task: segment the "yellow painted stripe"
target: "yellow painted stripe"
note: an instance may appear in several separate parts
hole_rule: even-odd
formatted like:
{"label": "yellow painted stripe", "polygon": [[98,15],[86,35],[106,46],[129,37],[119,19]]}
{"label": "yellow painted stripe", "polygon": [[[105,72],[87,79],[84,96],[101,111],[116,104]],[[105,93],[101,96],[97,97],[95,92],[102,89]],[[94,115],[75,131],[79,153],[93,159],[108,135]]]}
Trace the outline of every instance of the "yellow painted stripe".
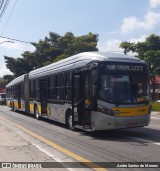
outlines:
{"label": "yellow painted stripe", "polygon": [[21,109],[24,109],[25,108],[25,104],[23,103],[21,103]]}
{"label": "yellow painted stripe", "polygon": [[115,111],[115,116],[120,116],[124,117],[133,116],[138,116],[148,114],[149,107],[147,106],[141,106],[143,107],[128,108],[123,108],[115,107],[111,109],[114,111]]}
{"label": "yellow painted stripe", "polygon": [[81,162],[87,166],[94,169],[94,170],[99,171],[106,171],[108,170],[104,168],[100,168],[102,167],[98,165],[78,155],[58,145],[52,142],[37,134],[17,124],[9,120],[4,117],[0,116],[0,118],[4,120],[18,128],[24,131],[34,137],[47,144],[59,151],[71,157],[80,162]]}
{"label": "yellow painted stripe", "polygon": [[30,104],[30,111],[33,112],[34,112],[34,104]]}
{"label": "yellow painted stripe", "polygon": [[41,105],[38,105],[38,112],[41,113]]}
{"label": "yellow painted stripe", "polygon": [[10,105],[10,101],[7,101],[7,106],[10,107],[12,107]]}
{"label": "yellow painted stripe", "polygon": [[19,107],[18,106],[18,102],[16,101],[14,102],[14,106],[17,110]]}

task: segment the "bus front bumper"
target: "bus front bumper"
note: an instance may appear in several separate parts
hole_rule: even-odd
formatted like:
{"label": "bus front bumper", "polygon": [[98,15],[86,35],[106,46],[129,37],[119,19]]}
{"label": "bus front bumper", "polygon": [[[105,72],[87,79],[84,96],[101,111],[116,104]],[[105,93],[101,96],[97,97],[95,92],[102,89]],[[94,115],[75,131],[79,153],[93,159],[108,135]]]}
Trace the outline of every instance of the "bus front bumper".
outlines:
{"label": "bus front bumper", "polygon": [[116,117],[115,122],[115,129],[123,128],[127,128],[140,127],[148,126],[150,121],[150,114],[147,114],[139,116],[125,117]]}

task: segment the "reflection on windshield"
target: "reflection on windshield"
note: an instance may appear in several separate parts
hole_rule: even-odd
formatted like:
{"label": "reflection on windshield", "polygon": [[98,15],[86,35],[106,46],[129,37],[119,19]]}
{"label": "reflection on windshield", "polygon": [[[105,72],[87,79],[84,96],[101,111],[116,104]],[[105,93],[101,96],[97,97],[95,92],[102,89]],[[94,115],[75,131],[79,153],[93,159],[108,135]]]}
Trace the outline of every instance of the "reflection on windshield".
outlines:
{"label": "reflection on windshield", "polygon": [[145,100],[144,97],[147,96],[148,96],[148,88],[147,81],[144,76],[140,75],[141,76],[136,75],[132,76],[126,75],[104,75],[100,76],[100,87],[99,96],[102,100],[111,102],[132,103],[140,102]]}

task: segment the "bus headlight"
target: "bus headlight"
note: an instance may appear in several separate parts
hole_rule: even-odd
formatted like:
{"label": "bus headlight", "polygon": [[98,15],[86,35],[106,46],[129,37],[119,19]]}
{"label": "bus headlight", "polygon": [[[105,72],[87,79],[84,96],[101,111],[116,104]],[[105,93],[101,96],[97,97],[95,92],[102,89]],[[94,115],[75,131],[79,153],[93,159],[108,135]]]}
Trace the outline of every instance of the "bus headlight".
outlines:
{"label": "bus headlight", "polygon": [[114,116],[114,112],[110,109],[109,109],[102,107],[98,107],[98,112],[99,112],[112,116]]}
{"label": "bus headlight", "polygon": [[120,114],[120,111],[119,110],[115,110],[114,113],[116,115]]}

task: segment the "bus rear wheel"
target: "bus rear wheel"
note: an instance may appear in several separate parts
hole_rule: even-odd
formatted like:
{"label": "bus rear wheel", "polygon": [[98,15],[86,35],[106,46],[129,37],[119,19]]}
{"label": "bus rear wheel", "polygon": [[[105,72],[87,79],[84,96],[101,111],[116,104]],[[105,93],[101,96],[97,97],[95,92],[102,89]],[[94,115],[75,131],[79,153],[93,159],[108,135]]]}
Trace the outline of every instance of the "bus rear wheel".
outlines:
{"label": "bus rear wheel", "polygon": [[76,129],[75,124],[73,127],[72,120],[72,113],[70,111],[67,118],[67,124],[70,130],[74,131]]}

